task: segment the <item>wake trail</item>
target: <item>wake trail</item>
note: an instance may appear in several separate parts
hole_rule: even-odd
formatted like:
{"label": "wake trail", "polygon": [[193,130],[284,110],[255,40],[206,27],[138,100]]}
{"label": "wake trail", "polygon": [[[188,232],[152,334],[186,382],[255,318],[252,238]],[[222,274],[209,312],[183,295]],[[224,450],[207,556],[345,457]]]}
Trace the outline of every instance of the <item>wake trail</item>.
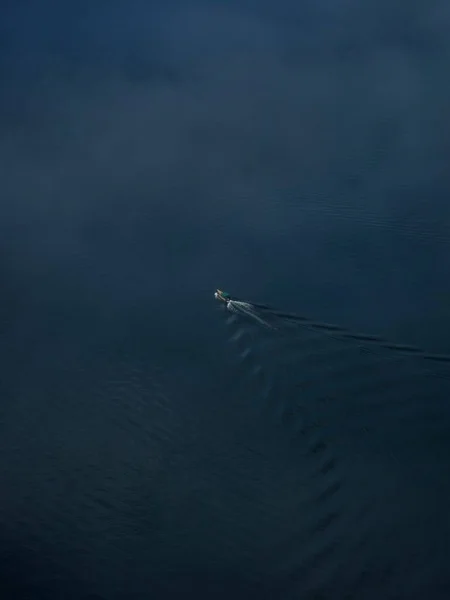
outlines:
{"label": "wake trail", "polygon": [[[343,585],[348,589],[377,589],[382,594],[392,589],[406,563],[413,564],[416,585],[434,569],[427,560],[433,549],[433,536],[443,539],[450,528],[433,526],[425,542],[413,535],[415,519],[430,519],[423,499],[413,507],[410,498],[416,496],[419,488],[426,497],[436,498],[437,489],[448,490],[442,479],[445,473],[444,449],[450,436],[450,380],[448,369],[449,356],[434,354],[419,348],[393,343],[380,337],[354,332],[340,326],[316,321],[252,303],[252,309],[269,327],[243,312],[237,312],[228,319],[230,345],[237,358],[237,367],[253,381],[252,401],[261,404],[261,418],[268,418],[283,431],[298,459],[299,474],[307,490],[307,500],[299,503],[298,513],[293,519],[293,539],[283,541],[266,560],[277,568],[281,592],[286,585],[300,593],[334,591],[330,597],[340,597],[336,590]],[[375,574],[380,563],[391,574],[381,583]],[[444,520],[443,502],[437,501],[436,520]],[[396,542],[403,544],[401,559],[396,559]],[[369,575],[361,576],[368,564]]]}
{"label": "wake trail", "polygon": [[[277,581],[292,580],[298,577],[298,565],[302,564],[302,590],[317,586],[317,573],[321,572],[321,586],[324,579],[331,578],[335,568],[329,566],[337,563],[339,548],[337,530],[345,526],[345,506],[341,496],[344,484],[338,458],[330,447],[321,429],[315,426],[306,405],[292,404],[287,401],[288,390],[286,382],[277,367],[273,370],[274,363],[266,360],[265,355],[273,356],[277,349],[273,347],[265,329],[263,335],[258,336],[258,331],[233,316],[227,321],[232,330],[230,342],[237,351],[238,365],[248,370],[256,381],[255,402],[262,402],[260,416],[273,420],[273,414],[277,415],[274,427],[280,426],[287,436],[298,459],[298,476],[301,488],[304,492],[292,514],[292,535],[267,553],[266,559],[268,568],[276,572]],[[327,565],[330,572],[326,575]]]}

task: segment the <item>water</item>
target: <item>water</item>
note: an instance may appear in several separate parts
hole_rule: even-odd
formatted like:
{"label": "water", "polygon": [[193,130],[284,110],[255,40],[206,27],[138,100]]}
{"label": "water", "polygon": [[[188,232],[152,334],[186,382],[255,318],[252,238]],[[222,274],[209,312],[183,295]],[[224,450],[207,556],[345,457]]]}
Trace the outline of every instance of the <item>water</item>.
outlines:
{"label": "water", "polygon": [[279,336],[240,320],[229,323],[212,296],[217,286],[250,300],[440,353],[450,352],[447,117],[448,21],[444,3],[380,4],[277,3],[174,4],[170,11],[161,3],[108,3],[108,7],[46,1],[37,10],[23,2],[6,5],[1,21],[0,182],[0,585],[2,598],[118,600],[191,596],[199,598],[447,598],[449,594],[448,465],[450,414],[445,364],[428,373],[416,357],[396,358],[386,349],[365,355],[357,345],[298,331]]}

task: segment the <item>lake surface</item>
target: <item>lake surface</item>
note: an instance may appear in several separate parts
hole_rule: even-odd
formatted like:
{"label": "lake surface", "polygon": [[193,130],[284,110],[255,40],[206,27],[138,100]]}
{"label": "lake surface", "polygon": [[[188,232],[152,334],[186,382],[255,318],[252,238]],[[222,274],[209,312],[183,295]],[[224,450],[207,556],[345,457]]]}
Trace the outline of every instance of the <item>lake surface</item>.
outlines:
{"label": "lake surface", "polygon": [[0,18],[0,334],[0,589],[2,598],[63,599],[225,598],[442,599],[450,597],[449,539],[450,366],[279,322],[276,332],[227,313],[212,297],[217,286],[244,299],[440,353],[450,353],[450,231],[449,120],[450,14],[445,3],[337,2],[176,2],[169,8],[159,2],[59,3],[47,0],[35,6],[25,2],[7,3]]}

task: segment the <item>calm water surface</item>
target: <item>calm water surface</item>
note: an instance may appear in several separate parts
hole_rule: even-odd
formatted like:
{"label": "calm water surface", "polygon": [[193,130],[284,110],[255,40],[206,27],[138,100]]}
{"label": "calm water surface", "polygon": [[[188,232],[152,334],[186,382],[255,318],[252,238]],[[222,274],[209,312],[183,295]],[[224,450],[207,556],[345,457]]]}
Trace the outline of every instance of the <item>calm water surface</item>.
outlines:
{"label": "calm water surface", "polygon": [[290,329],[277,336],[242,320],[230,322],[213,300],[216,286],[245,298],[440,352],[450,352],[450,238],[448,116],[450,94],[446,81],[450,60],[450,14],[445,2],[337,2],[174,2],[170,9],[160,2],[58,3],[48,0],[36,6],[27,2],[6,3],[0,18],[0,291],[0,585],[2,598],[62,599],[227,598],[449,598],[450,395],[445,363],[431,375],[420,361],[383,351],[366,354],[355,344]]}

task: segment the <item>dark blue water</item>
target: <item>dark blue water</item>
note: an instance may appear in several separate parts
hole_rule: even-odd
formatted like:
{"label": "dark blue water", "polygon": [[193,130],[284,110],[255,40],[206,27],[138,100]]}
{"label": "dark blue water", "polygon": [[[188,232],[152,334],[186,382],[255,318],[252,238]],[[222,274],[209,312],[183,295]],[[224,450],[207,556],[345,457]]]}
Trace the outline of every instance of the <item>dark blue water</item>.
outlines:
{"label": "dark blue water", "polygon": [[134,600],[146,598],[449,598],[449,499],[450,369],[381,351],[366,353],[356,344],[289,328],[279,336],[239,319],[230,323],[212,298],[216,286],[248,299],[438,352],[450,352],[449,86],[445,83],[450,63],[449,12],[445,2],[231,2],[158,2],[5,2],[0,13],[0,577],[1,598]]}

